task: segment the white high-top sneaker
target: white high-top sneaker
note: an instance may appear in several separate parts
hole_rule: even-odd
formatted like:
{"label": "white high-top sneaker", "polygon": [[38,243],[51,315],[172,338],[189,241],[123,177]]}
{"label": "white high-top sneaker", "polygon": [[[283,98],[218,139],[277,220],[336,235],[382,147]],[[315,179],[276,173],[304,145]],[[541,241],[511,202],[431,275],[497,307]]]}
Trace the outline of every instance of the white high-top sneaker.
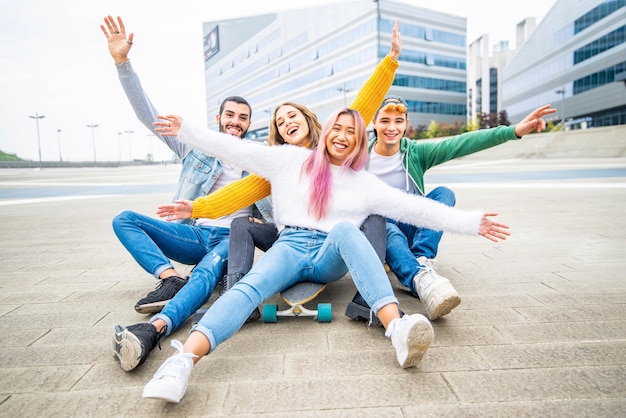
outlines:
{"label": "white high-top sneaker", "polygon": [[461,298],[448,279],[438,274],[435,269],[434,261],[423,256],[417,258],[418,263],[424,267],[416,275],[413,280],[416,291],[420,299],[424,304],[428,318],[434,320],[450,313],[456,307],[460,304]]}
{"label": "white high-top sneaker", "polygon": [[391,321],[384,335],[390,337],[393,345],[396,350],[397,358],[399,365],[403,368],[413,367],[420,363],[433,340],[434,336],[434,332],[432,326],[426,317],[420,314],[415,314],[411,315],[404,315],[402,318],[398,318]]}

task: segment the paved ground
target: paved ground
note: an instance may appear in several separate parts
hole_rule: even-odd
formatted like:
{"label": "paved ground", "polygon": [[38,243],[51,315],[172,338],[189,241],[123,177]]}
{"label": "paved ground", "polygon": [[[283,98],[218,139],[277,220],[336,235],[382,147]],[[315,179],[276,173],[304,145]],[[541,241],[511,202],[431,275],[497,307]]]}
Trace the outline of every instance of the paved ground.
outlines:
{"label": "paved ground", "polygon": [[[420,367],[404,371],[396,366],[394,350],[380,329],[347,319],[342,312],[355,291],[348,276],[328,288],[319,301],[333,303],[333,323],[322,325],[309,318],[280,319],[278,324],[251,323],[194,368],[185,399],[178,405],[141,398],[141,389],[164,359],[173,353],[167,340],[142,367],[131,373],[121,371],[111,354],[111,335],[114,323],[129,324],[148,319],[134,312],[133,304],[155,286],[155,281],[141,270],[119,244],[109,223],[118,210],[129,208],[149,214],[171,197],[179,166],[131,167],[116,169],[88,169],[0,170],[1,258],[4,272],[0,281],[0,416],[295,416],[311,417],[522,416],[626,417],[626,159],[596,159],[544,160],[456,161],[431,171],[430,186],[443,181],[456,189],[459,208],[497,210],[502,221],[512,226],[513,237],[498,245],[481,238],[444,235],[439,258],[439,272],[453,280],[464,302],[449,316],[434,322],[435,340]],[[391,278],[405,312],[423,312],[419,301],[412,298]],[[185,340],[188,323],[173,336]]]}

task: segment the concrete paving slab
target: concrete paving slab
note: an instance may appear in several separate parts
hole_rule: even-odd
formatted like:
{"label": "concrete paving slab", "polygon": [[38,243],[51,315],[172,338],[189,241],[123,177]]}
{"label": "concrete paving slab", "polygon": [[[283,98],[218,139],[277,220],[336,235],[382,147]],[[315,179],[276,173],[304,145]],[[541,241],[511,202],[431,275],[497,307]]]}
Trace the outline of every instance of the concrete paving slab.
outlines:
{"label": "concrete paving slab", "polygon": [[[154,215],[156,206],[169,201],[180,167],[129,167],[121,169],[82,169],[18,170],[0,170],[0,205],[2,209],[0,255],[5,272],[0,281],[0,416],[260,416],[345,417],[482,416],[610,417],[626,415],[626,255],[626,225],[621,220],[626,210],[626,176],[598,177],[590,170],[626,168],[626,158],[510,159],[498,160],[458,160],[430,171],[456,190],[458,208],[495,210],[514,233],[507,242],[495,244],[483,239],[445,234],[438,258],[439,272],[449,278],[459,291],[463,301],[450,315],[434,322],[435,340],[420,366],[406,371],[396,366],[394,350],[381,329],[351,320],[342,314],[355,291],[349,275],[331,286],[318,299],[333,303],[333,323],[321,324],[309,318],[280,319],[277,324],[252,323],[195,366],[185,398],[179,405],[141,398],[143,386],[172,351],[169,339],[186,340],[189,320],[161,344],[141,367],[129,374],[120,369],[110,350],[113,325],[143,322],[150,317],[134,312],[134,303],[155,287],[155,279],[142,271],[119,243],[111,228],[111,218],[123,208]],[[3,190],[27,187],[29,182],[54,183],[55,192],[78,182],[91,184],[91,196],[18,199],[4,197]],[[404,312],[423,312],[423,306],[389,274]],[[99,185],[107,184],[107,194],[98,195]],[[111,184],[118,181],[119,193],[111,194]],[[558,170],[567,170],[567,178],[558,177]],[[122,182],[138,186],[129,190]],[[283,303],[276,296],[270,302]]]}

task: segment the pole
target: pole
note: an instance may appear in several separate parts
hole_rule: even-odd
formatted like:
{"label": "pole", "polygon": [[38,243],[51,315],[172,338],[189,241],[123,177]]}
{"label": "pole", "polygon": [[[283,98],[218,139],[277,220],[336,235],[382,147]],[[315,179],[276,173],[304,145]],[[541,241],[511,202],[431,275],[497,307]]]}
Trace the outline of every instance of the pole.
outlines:
{"label": "pole", "polygon": [[124,132],[128,134],[129,148],[129,154],[130,162],[132,165],[133,160],[132,155],[131,136],[131,134],[135,131],[129,130],[127,130]]}
{"label": "pole", "polygon": [[347,92],[350,92],[354,89],[349,89],[346,87],[346,83],[345,82],[342,84],[344,85],[337,88],[338,91],[343,92],[344,98],[344,108],[347,107]]}
{"label": "pole", "polygon": [[45,116],[44,115],[40,115],[36,112],[35,116],[30,116],[29,114],[29,117],[34,119],[36,120],[37,136],[38,145],[39,165],[40,170],[42,167],[41,149],[40,142],[40,138],[39,123],[39,119],[45,118]]}
{"label": "pole", "polygon": [[92,134],[93,153],[94,155],[94,168],[97,164],[96,156],[95,137],[95,128],[99,126],[99,125],[93,123],[86,125],[87,127],[91,128]]}
{"label": "pole", "polygon": [[60,132],[62,132],[62,130],[61,129],[57,129],[58,146],[59,152],[59,161],[62,162],[61,145],[60,136]]}
{"label": "pole", "polygon": [[566,91],[564,87],[560,89],[555,91],[555,93],[560,95],[562,96],[561,103],[561,122],[563,126],[564,131],[565,129],[565,113],[564,98]]}
{"label": "pole", "polygon": [[122,132],[118,132],[118,164],[121,163],[121,138]]}

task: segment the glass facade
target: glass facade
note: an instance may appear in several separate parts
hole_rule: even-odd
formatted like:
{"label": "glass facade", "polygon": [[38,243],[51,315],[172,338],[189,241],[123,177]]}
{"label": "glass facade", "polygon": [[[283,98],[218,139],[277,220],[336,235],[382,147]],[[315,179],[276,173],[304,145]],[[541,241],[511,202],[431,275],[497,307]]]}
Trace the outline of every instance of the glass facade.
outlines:
{"label": "glass facade", "polygon": [[558,123],[580,120],[589,121],[586,126],[603,126],[623,123],[626,116],[626,95],[624,83],[620,82],[626,69],[626,0],[614,1],[593,0],[573,3],[567,0],[557,0],[554,6],[516,55],[504,72],[502,84],[503,103],[512,123],[518,122],[523,116],[539,106],[549,102],[561,110],[556,115]]}
{"label": "glass facade", "polygon": [[[316,113],[321,120],[345,102],[350,103],[375,66],[389,51],[389,42],[396,16],[401,15],[400,26],[403,42],[400,66],[389,94],[396,94],[405,98],[409,104],[412,124],[433,119],[451,122],[466,115],[466,27],[464,18],[446,15],[446,24],[438,23],[438,12],[392,1],[364,2],[354,2],[219,22],[205,22],[204,30],[219,28],[221,45],[218,53],[205,63],[205,73],[207,97],[207,113],[209,120],[217,113],[220,100],[229,95],[241,95],[249,101],[253,108],[253,123],[248,135],[255,137],[266,136],[271,113],[275,106],[286,101],[302,103]],[[437,68],[446,69],[438,73]]]}

